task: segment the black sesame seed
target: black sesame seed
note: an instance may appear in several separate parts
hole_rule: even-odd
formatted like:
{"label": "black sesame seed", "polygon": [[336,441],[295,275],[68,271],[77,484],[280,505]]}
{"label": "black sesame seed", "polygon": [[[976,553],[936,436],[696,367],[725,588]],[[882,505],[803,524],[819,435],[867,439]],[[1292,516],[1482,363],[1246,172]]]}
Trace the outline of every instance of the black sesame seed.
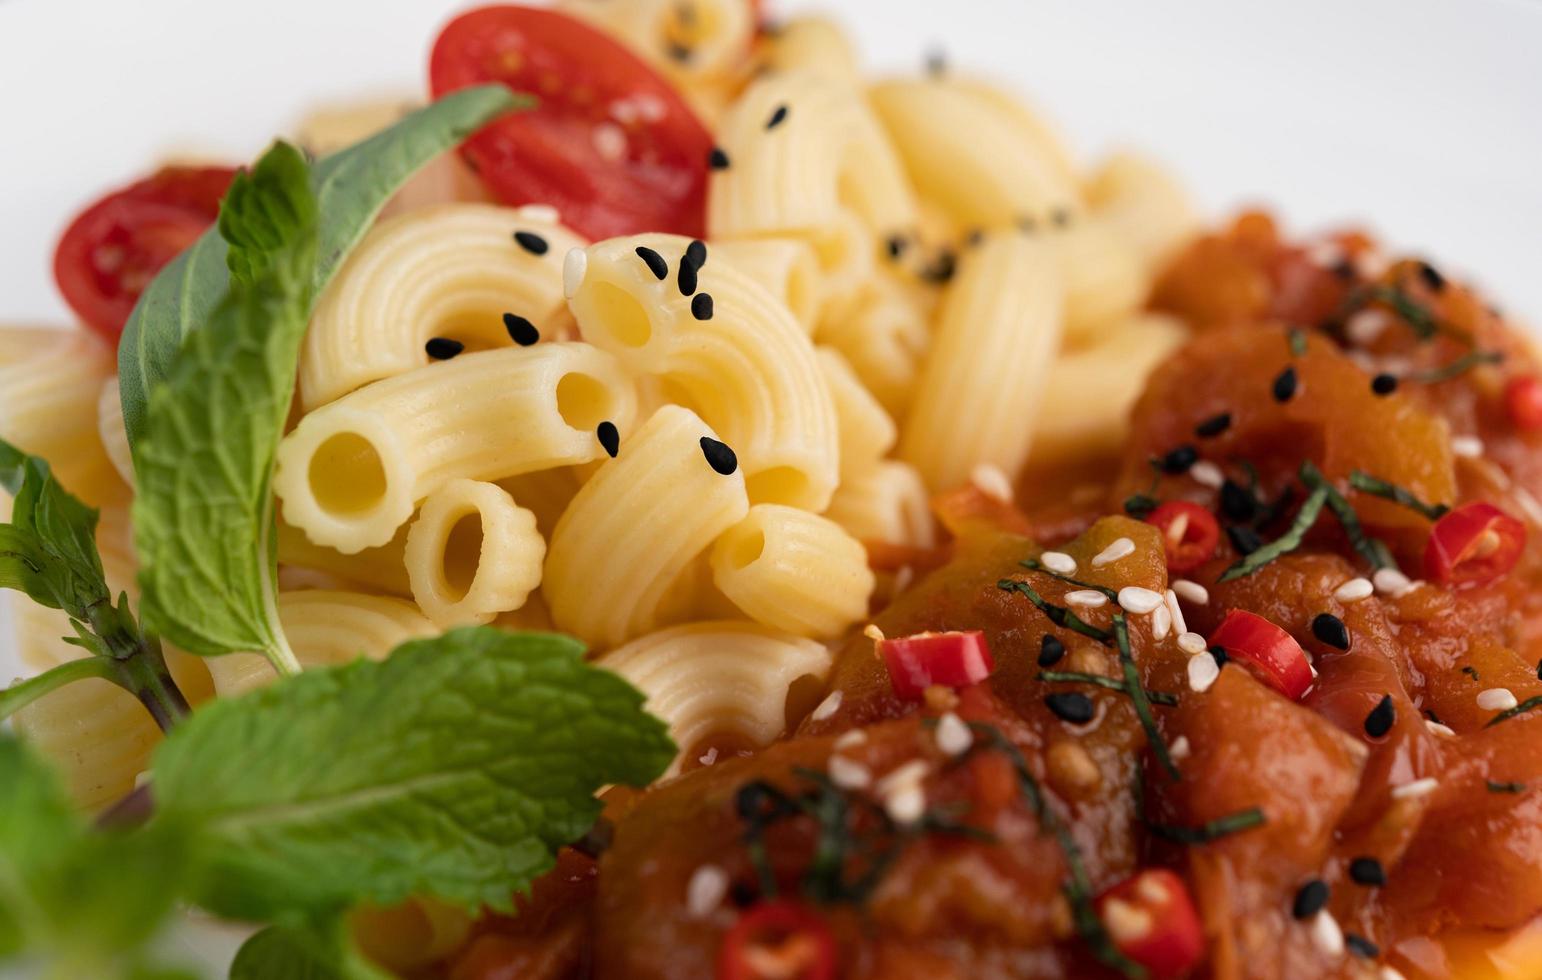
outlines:
{"label": "black sesame seed", "polygon": [[1372,959],[1379,957],[1380,952],[1379,947],[1368,939],[1355,933],[1346,932],[1343,936],[1346,948],[1353,953],[1363,958]]}
{"label": "black sesame seed", "polygon": [[1321,613],[1312,620],[1311,631],[1318,640],[1331,647],[1341,650],[1348,650],[1350,646],[1350,638],[1345,624],[1337,617],[1328,613]]}
{"label": "black sesame seed", "polygon": [[1040,667],[1051,667],[1064,657],[1066,650],[1062,642],[1050,634],[1044,634],[1041,641],[1041,650],[1037,662]]}
{"label": "black sesame seed", "polygon": [[1173,475],[1177,475],[1185,473],[1198,461],[1199,455],[1196,447],[1186,444],[1174,449],[1155,460],[1156,465],[1162,472]]}
{"label": "black sesame seed", "polygon": [[951,250],[945,249],[939,252],[935,260],[920,272],[920,276],[924,281],[935,284],[942,284],[951,280],[956,273],[957,261],[955,254]]}
{"label": "black sesame seed", "polygon": [[1377,374],[1372,380],[1371,389],[1377,396],[1386,396],[1396,391],[1398,386],[1398,377],[1386,372]]}
{"label": "black sesame seed", "polygon": [[756,886],[743,880],[733,882],[730,887],[729,898],[736,907],[745,908],[759,901],[760,894]]}
{"label": "black sesame seed", "polygon": [[1257,513],[1257,501],[1251,492],[1229,478],[1223,483],[1219,498],[1222,514],[1229,520],[1241,523],[1250,523]]}
{"label": "black sesame seed", "polygon": [[731,164],[730,158],[722,148],[714,146],[708,157],[709,167],[714,170],[725,170],[729,168]]}
{"label": "black sesame seed", "polygon": [[903,254],[908,244],[908,240],[904,236],[896,234],[889,237],[886,241],[886,247],[887,253],[890,259],[895,260],[899,259]]}
{"label": "black sesame seed", "polygon": [[698,286],[698,278],[697,267],[690,262],[687,258],[683,258],[679,265],[677,276],[678,288],[683,296],[690,296],[695,293]]}
{"label": "black sesame seed", "polygon": [[[1480,675],[1476,668],[1469,665],[1464,665],[1461,669],[1461,673],[1469,676],[1472,680],[1476,681],[1480,680]],[[1539,675],[1542,675],[1542,668],[1539,668]]]}
{"label": "black sesame seed", "polygon": [[611,421],[602,421],[596,429],[597,438],[602,447],[611,458],[616,458],[619,448],[619,433],[617,428]]}
{"label": "black sesame seed", "polygon": [[714,311],[713,299],[709,293],[699,293],[692,298],[691,311],[695,319],[703,321],[712,319]]}
{"label": "black sesame seed", "polygon": [[1207,652],[1209,652],[1216,661],[1218,665],[1224,666],[1229,660],[1229,656],[1223,646],[1216,644],[1207,648]]}
{"label": "black sesame seed", "polygon": [[946,73],[948,67],[945,53],[939,50],[934,50],[927,54],[925,63],[926,71],[929,76],[938,77]]}
{"label": "black sesame seed", "polygon": [[732,449],[724,443],[710,437],[704,436],[700,440],[700,446],[709,465],[718,473],[726,476],[734,473],[738,465],[736,455]]}
{"label": "black sesame seed", "polygon": [[688,63],[692,56],[693,52],[691,48],[671,41],[667,46],[667,51],[670,57],[675,61],[683,64]]}
{"label": "black sesame seed", "polygon": [[1430,289],[1436,292],[1442,292],[1446,285],[1446,279],[1435,268],[1427,263],[1421,262],[1418,271],[1421,278]]}
{"label": "black sesame seed", "polygon": [[1058,692],[1045,696],[1044,702],[1051,712],[1064,721],[1074,724],[1085,724],[1093,719],[1095,712],[1093,702],[1085,695],[1078,692]]}
{"label": "black sesame seed", "polygon": [[663,281],[668,275],[668,266],[666,261],[657,251],[645,246],[637,246],[634,251],[645,263],[658,280]]}
{"label": "black sesame seed", "polygon": [[425,351],[429,357],[435,360],[448,360],[460,354],[464,349],[464,343],[449,338],[435,337],[427,341],[425,345]]}
{"label": "black sesame seed", "polygon": [[1304,884],[1297,892],[1292,903],[1292,916],[1299,921],[1311,918],[1325,907],[1330,896],[1329,886],[1320,879],[1312,879]]}
{"label": "black sesame seed", "polygon": [[984,233],[982,229],[971,229],[966,238],[966,244],[970,247],[977,247],[984,241]]}
{"label": "black sesame seed", "polygon": [[1071,217],[1070,209],[1064,207],[1060,207],[1053,210],[1051,214],[1051,222],[1057,227],[1064,228],[1070,223]]}
{"label": "black sesame seed", "polygon": [[1278,402],[1283,403],[1288,401],[1296,394],[1298,386],[1298,378],[1295,370],[1292,366],[1284,369],[1275,379],[1272,384],[1272,396]]}
{"label": "black sesame seed", "polygon": [[1226,528],[1228,537],[1235,549],[1242,555],[1248,555],[1262,547],[1264,542],[1258,533],[1249,527],[1238,525],[1233,525]]}
{"label": "black sesame seed", "polygon": [[785,121],[789,113],[789,107],[784,104],[777,107],[767,121],[765,128],[769,130],[773,129]]}
{"label": "black sesame seed", "polygon": [[1023,215],[1018,218],[1016,222],[1018,229],[1025,233],[1031,234],[1037,231],[1037,222],[1031,215]]}
{"label": "black sesame seed", "polygon": [[1379,738],[1385,736],[1391,729],[1395,721],[1395,708],[1390,694],[1383,696],[1365,718],[1364,729],[1367,735],[1373,738]]}
{"label": "black sesame seed", "polygon": [[1349,877],[1358,884],[1370,887],[1379,887],[1386,884],[1386,874],[1382,865],[1376,858],[1363,856],[1352,859],[1349,866]]}
{"label": "black sesame seed", "polygon": [[1537,669],[1536,674],[1539,680],[1542,680],[1542,661],[1539,661]]}
{"label": "black sesame seed", "polygon": [[524,231],[516,231],[513,236],[515,241],[528,252],[538,256],[545,255],[549,249],[549,245],[545,238],[532,232]]}
{"label": "black sesame seed", "polygon": [[1348,281],[1354,280],[1358,276],[1353,262],[1346,258],[1335,262],[1331,267],[1332,273],[1340,279]]}
{"label": "black sesame seed", "polygon": [[513,341],[520,346],[530,346],[536,344],[540,338],[539,330],[526,318],[506,311],[503,315],[503,322],[506,330]]}
{"label": "black sesame seed", "polygon": [[687,247],[684,257],[684,261],[690,264],[699,271],[706,265],[708,256],[706,244],[699,240],[693,240]]}
{"label": "black sesame seed", "polygon": [[1201,422],[1194,429],[1195,435],[1201,438],[1212,438],[1223,433],[1230,427],[1232,420],[1230,413],[1220,413]]}

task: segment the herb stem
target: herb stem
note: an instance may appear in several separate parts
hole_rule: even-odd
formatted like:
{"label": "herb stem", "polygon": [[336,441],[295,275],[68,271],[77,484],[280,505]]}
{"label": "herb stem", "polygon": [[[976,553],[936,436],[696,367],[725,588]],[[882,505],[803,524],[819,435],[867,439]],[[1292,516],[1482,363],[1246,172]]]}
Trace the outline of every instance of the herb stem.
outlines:
{"label": "herb stem", "polygon": [[148,638],[139,652],[125,659],[111,662],[117,668],[114,681],[136,696],[146,708],[162,731],[168,731],[191,713],[191,708],[170,674],[158,641]]}
{"label": "herb stem", "polygon": [[78,680],[95,677],[115,681],[113,662],[101,657],[90,656],[80,659],[68,661],[45,672],[13,685],[0,692],[0,720],[5,718],[43,696],[65,685]]}

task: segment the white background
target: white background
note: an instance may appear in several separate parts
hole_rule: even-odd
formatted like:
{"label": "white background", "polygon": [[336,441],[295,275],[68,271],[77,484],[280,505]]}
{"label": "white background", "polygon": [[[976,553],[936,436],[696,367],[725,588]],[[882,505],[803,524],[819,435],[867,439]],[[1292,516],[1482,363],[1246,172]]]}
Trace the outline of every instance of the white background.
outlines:
{"label": "white background", "polygon": [[[1124,142],[1149,148],[1174,163],[1210,210],[1263,201],[1282,207],[1298,230],[1346,220],[1365,220],[1397,244],[1420,251],[1489,285],[1501,306],[1542,324],[1542,0],[824,0],[818,4],[771,0],[774,10],[824,7],[846,20],[876,68],[914,69],[930,47],[1017,86],[1060,123],[1087,157]],[[446,0],[0,0],[0,322],[65,317],[50,280],[49,263],[56,235],[72,212],[105,188],[131,180],[169,153],[199,152],[246,160],[315,102],[380,93],[421,93],[427,48],[437,25],[466,3]]]}

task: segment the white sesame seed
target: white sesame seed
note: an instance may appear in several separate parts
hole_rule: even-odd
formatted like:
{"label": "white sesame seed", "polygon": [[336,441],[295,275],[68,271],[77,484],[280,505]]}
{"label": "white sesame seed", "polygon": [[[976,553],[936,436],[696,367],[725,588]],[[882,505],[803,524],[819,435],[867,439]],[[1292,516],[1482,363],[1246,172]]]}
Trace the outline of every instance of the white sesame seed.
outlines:
{"label": "white sesame seed", "polygon": [[628,148],[628,142],[624,129],[612,122],[602,122],[594,126],[591,135],[591,141],[595,150],[602,160],[612,163],[619,161],[625,156]]}
{"label": "white sesame seed", "polygon": [[1484,452],[1484,445],[1481,439],[1473,436],[1458,436],[1451,439],[1451,449],[1456,456],[1468,458],[1477,458],[1482,456]]}
{"label": "white sesame seed", "polygon": [[1382,309],[1367,309],[1358,312],[1348,318],[1345,324],[1345,332],[1348,339],[1356,345],[1365,346],[1375,341],[1391,322],[1391,317]]}
{"label": "white sesame seed", "polygon": [[1207,651],[1195,655],[1189,659],[1187,667],[1188,681],[1191,690],[1201,693],[1209,689],[1219,676],[1220,666],[1214,656]]}
{"label": "white sesame seed", "polygon": [[938,747],[943,753],[951,757],[960,755],[969,749],[973,742],[973,734],[967,725],[954,712],[947,712],[939,719],[935,732],[935,740]]}
{"label": "white sesame seed", "polygon": [[929,769],[928,764],[923,759],[913,759],[897,767],[882,778],[877,785],[877,789],[882,795],[909,785],[919,785],[926,775]]}
{"label": "white sesame seed", "polygon": [[564,259],[563,274],[563,285],[565,298],[572,300],[580,288],[585,278],[587,270],[587,251],[581,247],[574,247],[569,250]]}
{"label": "white sesame seed", "polygon": [[884,800],[885,811],[891,819],[900,824],[912,824],[919,820],[924,813],[926,800],[923,789],[917,784],[899,790],[886,796]]}
{"label": "white sesame seed", "polygon": [[1210,461],[1198,461],[1190,468],[1189,475],[1197,482],[1204,486],[1214,489],[1218,489],[1225,483],[1225,475],[1218,465]]}
{"label": "white sesame seed", "polygon": [[970,482],[983,493],[1000,501],[1010,503],[1014,496],[1011,481],[1005,472],[998,466],[988,463],[980,463],[973,468],[970,475]]}
{"label": "white sesame seed", "polygon": [[1399,570],[1391,568],[1384,568],[1376,571],[1373,576],[1373,584],[1376,592],[1395,598],[1399,598],[1411,591],[1414,586],[1411,580]]}
{"label": "white sesame seed", "polygon": [[1344,260],[1346,256],[1342,246],[1337,242],[1330,240],[1326,240],[1315,243],[1308,248],[1306,256],[1309,262],[1320,268],[1329,268]]}
{"label": "white sesame seed", "polygon": [[1431,794],[1438,786],[1438,780],[1432,777],[1426,777],[1392,787],[1390,792],[1391,798],[1400,800],[1416,798]]}
{"label": "white sesame seed", "polygon": [[831,779],[837,786],[847,789],[860,789],[868,787],[872,782],[871,772],[863,765],[844,756],[835,755],[830,757],[827,768]]}
{"label": "white sesame seed", "polygon": [[1171,622],[1175,631],[1180,634],[1188,632],[1185,618],[1175,592],[1170,588],[1164,591],[1164,601],[1171,617]]}
{"label": "white sesame seed", "polygon": [[1523,487],[1519,486],[1514,486],[1511,491],[1512,498],[1523,512],[1528,522],[1535,526],[1542,527],[1542,505],[1537,501],[1536,497]]}
{"label": "white sesame seed", "polygon": [[1318,912],[1314,917],[1311,929],[1312,939],[1320,951],[1326,955],[1335,957],[1343,954],[1345,949],[1343,934],[1338,924],[1331,914],[1324,910]]}
{"label": "white sesame seed", "polygon": [[1371,581],[1363,577],[1357,577],[1348,580],[1338,586],[1333,595],[1336,600],[1342,603],[1353,603],[1369,597],[1373,594],[1374,587]]}
{"label": "white sesame seed", "polygon": [[810,714],[810,718],[815,721],[822,721],[831,717],[839,708],[843,699],[842,691],[836,690],[823,699]]}
{"label": "white sesame seed", "polygon": [[730,883],[728,874],[721,868],[712,864],[703,864],[694,871],[687,885],[687,911],[692,918],[703,918],[715,911],[721,904],[728,891]]}
{"label": "white sesame seed", "polygon": [[907,564],[900,567],[894,575],[892,586],[893,593],[897,595],[905,590],[914,581],[915,573],[913,566]]}
{"label": "white sesame seed", "polygon": [[1143,614],[1150,613],[1163,605],[1164,601],[1162,595],[1150,589],[1134,586],[1126,586],[1118,591],[1118,602],[1121,607],[1132,614]]}
{"label": "white sesame seed", "polygon": [[1426,719],[1426,725],[1428,730],[1435,734],[1453,738],[1457,732],[1442,723]]}
{"label": "white sesame seed", "polygon": [[867,739],[866,731],[860,728],[856,728],[847,731],[837,738],[833,744],[834,751],[841,751],[865,743]]}
{"label": "white sesame seed", "polygon": [[1205,638],[1199,634],[1192,632],[1184,632],[1177,638],[1177,644],[1182,651],[1191,655],[1195,655],[1204,652],[1207,647]]}
{"label": "white sesame seed", "polygon": [[1515,707],[1519,704],[1516,696],[1509,690],[1505,688],[1490,688],[1479,693],[1477,697],[1477,704],[1482,710],[1505,711]]}
{"label": "white sesame seed", "polygon": [[1177,739],[1173,741],[1169,747],[1169,756],[1175,760],[1181,760],[1187,758],[1191,753],[1191,745],[1189,740],[1186,735],[1180,735]]}
{"label": "white sesame seed", "polygon": [[1366,249],[1359,252],[1354,259],[1357,270],[1362,277],[1373,279],[1379,278],[1389,267],[1389,261],[1383,253],[1377,250]]}
{"label": "white sesame seed", "polygon": [[709,767],[715,764],[718,759],[719,749],[715,746],[708,749],[706,753],[699,757],[698,761],[702,766]]}
{"label": "white sesame seed", "polygon": [[1122,537],[1117,539],[1091,559],[1090,565],[1095,569],[1119,560],[1134,553],[1136,549],[1133,540],[1127,537]]}
{"label": "white sesame seed", "polygon": [[1379,975],[1379,980],[1406,980],[1405,976],[1399,971],[1393,967],[1388,965],[1384,965],[1380,968]]}
{"label": "white sesame seed", "polygon": [[1172,616],[1168,607],[1164,604],[1159,606],[1153,611],[1151,625],[1153,638],[1159,641],[1165,639],[1169,634],[1172,628]]}
{"label": "white sesame seed", "polygon": [[877,643],[882,641],[886,638],[880,628],[875,624],[870,623],[862,629],[863,635]]}
{"label": "white sesame seed", "polygon": [[1139,941],[1148,936],[1155,924],[1154,918],[1150,912],[1132,903],[1115,898],[1109,898],[1102,903],[1101,916],[1111,938],[1117,943],[1130,943]]}
{"label": "white sesame seed", "polygon": [[1077,563],[1070,555],[1056,551],[1046,551],[1040,555],[1039,561],[1046,569],[1061,575],[1073,575],[1077,570]]}
{"label": "white sesame seed", "polygon": [[1068,593],[1064,597],[1065,602],[1070,605],[1086,608],[1098,608],[1104,606],[1108,601],[1106,595],[1099,591],[1087,589],[1089,590],[1074,590]]}
{"label": "white sesame seed", "polygon": [[1208,591],[1201,584],[1185,579],[1179,579],[1171,582],[1171,587],[1178,597],[1198,605],[1205,605],[1209,603]]}
{"label": "white sesame seed", "polygon": [[519,207],[516,211],[516,215],[523,219],[534,222],[554,224],[560,223],[560,213],[555,207],[547,204],[527,204]]}

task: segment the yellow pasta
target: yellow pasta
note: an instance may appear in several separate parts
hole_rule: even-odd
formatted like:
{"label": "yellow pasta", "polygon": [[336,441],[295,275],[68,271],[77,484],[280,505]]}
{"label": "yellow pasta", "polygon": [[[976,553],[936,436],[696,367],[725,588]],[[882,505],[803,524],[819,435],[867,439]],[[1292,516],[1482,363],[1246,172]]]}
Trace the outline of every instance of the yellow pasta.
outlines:
{"label": "yellow pasta", "polygon": [[405,565],[404,553],[407,530],[405,524],[386,545],[365,549],[353,554],[344,554],[333,548],[312,543],[303,532],[281,519],[277,522],[277,547],[279,564],[285,569],[304,569],[325,574],[333,579],[376,591],[404,597],[410,596],[412,592]]}
{"label": "yellow pasta", "polygon": [[555,630],[550,613],[540,593],[536,591],[519,609],[499,614],[490,624],[497,628],[512,631],[535,631],[550,632]]}
{"label": "yellow pasta", "polygon": [[965,255],[944,299],[932,348],[902,430],[899,455],[916,466],[931,489],[940,490],[964,484],[978,464],[992,464],[1014,478],[1029,454],[1033,418],[1060,342],[1062,327],[1062,284],[1055,250],[1038,236],[1007,232],[990,236]]}
{"label": "yellow pasta", "polygon": [[[284,633],[302,668],[348,663],[362,656],[376,660],[382,659],[401,642],[435,634],[439,631],[413,604],[400,599],[337,591],[311,590],[280,593],[277,599],[279,617]],[[206,659],[216,692],[219,697],[232,697],[255,689],[276,680],[277,674],[264,656],[253,653],[227,655]]]}
{"label": "yellow pasta", "polygon": [[979,85],[949,78],[895,80],[876,84],[870,91],[871,101],[919,194],[941,206],[962,227],[1002,227],[1026,217],[1043,222],[1059,211],[1074,213],[1079,207],[1079,192],[1056,141],[1023,110],[1008,99]]}
{"label": "yellow pasta", "polygon": [[867,614],[874,581],[863,545],[832,520],[793,508],[761,503],[751,508],[746,518],[724,533],[714,545],[711,558],[714,581],[720,591],[752,619],[773,627],[808,636],[831,638]]}
{"label": "yellow pasta", "polygon": [[860,67],[858,55],[850,40],[838,24],[828,18],[817,16],[802,16],[787,20],[767,42],[764,60],[768,67],[777,72],[803,71],[855,87],[860,84]]}
{"label": "yellow pasta", "polygon": [[[302,406],[310,411],[369,383],[431,364],[424,344],[437,337],[455,340],[474,350],[516,344],[504,319],[505,313],[524,318],[542,338],[566,333],[570,323],[562,291],[562,255],[584,241],[549,218],[534,221],[529,212],[483,204],[449,204],[404,214],[378,223],[351,255],[317,304],[302,350],[299,380]],[[548,245],[544,254],[535,254],[514,241],[514,232],[533,233]]]}
{"label": "yellow pasta", "polygon": [[1117,153],[1104,162],[1087,180],[1084,190],[1092,213],[1112,229],[1115,235],[1135,250],[1149,271],[1156,271],[1196,234],[1199,228],[1198,216],[1186,192],[1176,178],[1155,161],[1133,153]]}
{"label": "yellow pasta", "polygon": [[726,261],[763,287],[786,306],[806,333],[811,333],[815,326],[824,289],[820,271],[813,249],[805,242],[789,238],[766,238],[716,242],[712,246],[712,255]]}
{"label": "yellow pasta", "polygon": [[878,275],[869,280],[861,291],[843,304],[822,314],[814,339],[839,351],[890,415],[900,417],[908,405],[919,373],[920,361],[931,343],[927,310],[916,293],[889,275]]}
{"label": "yellow pasta", "polygon": [[[627,0],[618,4],[591,0],[570,0],[560,5],[563,10],[604,27],[606,32],[627,44],[647,60],[666,69],[672,79],[726,73],[738,67],[746,55],[756,27],[754,12],[748,0]],[[624,126],[626,118],[616,120]]]}
{"label": "yellow pasta", "polygon": [[1030,461],[1034,466],[1116,453],[1122,445],[1129,426],[1129,413],[1144,388],[1146,376],[1184,342],[1187,332],[1179,319],[1161,314],[1140,314],[1104,335],[1095,346],[1061,355],[1044,384],[1044,400],[1032,423],[1034,432]]}
{"label": "yellow pasta", "polygon": [[[602,657],[599,664],[621,675],[645,694],[647,710],[664,721],[681,752],[689,752],[713,736],[733,735],[759,746],[771,743],[785,728],[785,705],[789,691],[804,677],[822,682],[831,667],[831,653],[821,643],[751,623],[723,621],[696,623],[649,634]],[[678,756],[671,773],[680,769]]]}
{"label": "yellow pasta", "polygon": [[892,460],[883,460],[868,468],[845,477],[824,516],[839,524],[858,540],[924,548],[933,546],[936,542],[935,522],[931,514],[927,489],[918,471],[908,463]]}
{"label": "yellow pasta", "polygon": [[470,353],[371,384],[306,415],[279,446],[274,484],[286,521],[305,532],[312,542],[349,554],[388,543],[424,497],[456,477],[490,480],[588,460],[604,453],[595,429],[607,420],[625,432],[632,422],[635,402],[632,384],[614,357],[583,343],[542,343],[529,348],[508,348]]}
{"label": "yellow pasta", "polygon": [[104,450],[115,471],[127,486],[132,489],[134,481],[133,463],[124,421],[118,380],[115,374],[103,383],[98,402],[98,435]]}
{"label": "yellow pasta", "polygon": [[[725,259],[710,253],[693,296],[682,296],[675,274],[689,241],[676,236],[648,235],[598,243],[584,251],[583,275],[569,300],[584,338],[617,356],[631,371],[659,375],[670,400],[689,406],[737,452],[752,502],[777,502],[818,510],[826,505],[838,479],[839,441],[833,404],[810,341],[784,306]],[[670,265],[662,282],[636,251],[650,248]],[[711,303],[710,319],[702,319],[703,303]]]}
{"label": "yellow pasta", "polygon": [[1065,338],[1068,344],[1082,341],[1134,314],[1144,303],[1150,288],[1150,280],[1139,253],[1129,243],[1120,239],[1108,224],[1093,216],[1077,219],[1070,227],[1051,235],[1051,239],[1061,253],[1065,290]]}
{"label": "yellow pasta", "polygon": [[686,568],[717,536],[743,518],[749,508],[742,471],[720,473],[709,461],[702,441],[718,437],[695,413],[678,406],[664,406],[632,436],[623,438],[618,457],[605,463],[581,489],[557,525],[549,544],[542,590],[556,625],[596,647],[608,648],[666,624],[659,618],[666,592]]}
{"label": "yellow pasta", "polygon": [[420,608],[435,625],[445,629],[465,625],[485,624],[501,613],[520,608],[539,584],[546,547],[533,513],[517,505],[507,491],[493,484],[458,478],[428,495],[406,538],[405,561],[414,597]]}
{"label": "yellow pasta", "polygon": [[883,407],[869,391],[844,357],[832,348],[822,347],[815,351],[834,403],[840,440],[840,462],[843,481],[851,474],[870,468],[893,447],[897,438],[897,427]]}
{"label": "yellow pasta", "polygon": [[[542,535],[548,537],[581,485],[580,472],[586,477],[591,474],[586,471],[601,465],[603,457],[581,466],[546,469],[495,481],[523,507],[534,514],[537,527]],[[638,411],[637,417],[647,417],[651,412]]]}
{"label": "yellow pasta", "polygon": [[17,733],[55,766],[75,804],[84,809],[95,810],[117,801],[134,789],[138,775],[148,768],[150,755],[162,735],[145,707],[131,694],[108,681],[92,678],[70,683],[42,697],[16,712],[12,719]]}
{"label": "yellow pasta", "polygon": [[0,436],[24,451],[46,458],[63,487],[93,506],[124,498],[127,491],[101,441],[98,424],[98,404],[103,385],[117,373],[113,349],[88,329],[0,328]]}

